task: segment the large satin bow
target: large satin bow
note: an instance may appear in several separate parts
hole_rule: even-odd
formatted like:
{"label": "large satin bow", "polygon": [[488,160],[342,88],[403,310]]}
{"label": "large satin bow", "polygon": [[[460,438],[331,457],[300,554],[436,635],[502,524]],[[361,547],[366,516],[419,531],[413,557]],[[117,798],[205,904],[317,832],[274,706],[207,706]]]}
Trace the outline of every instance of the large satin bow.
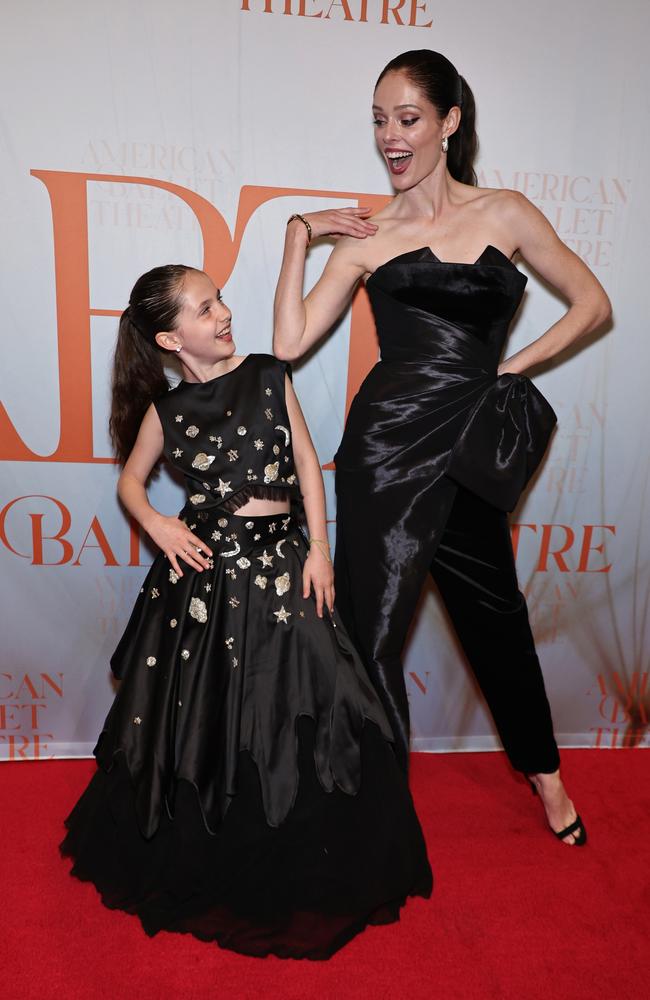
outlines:
{"label": "large satin bow", "polygon": [[497,508],[507,511],[513,510],[521,494],[543,457],[557,419],[554,409],[527,376],[504,374],[489,386],[477,402],[454,445],[447,470],[447,475]]}

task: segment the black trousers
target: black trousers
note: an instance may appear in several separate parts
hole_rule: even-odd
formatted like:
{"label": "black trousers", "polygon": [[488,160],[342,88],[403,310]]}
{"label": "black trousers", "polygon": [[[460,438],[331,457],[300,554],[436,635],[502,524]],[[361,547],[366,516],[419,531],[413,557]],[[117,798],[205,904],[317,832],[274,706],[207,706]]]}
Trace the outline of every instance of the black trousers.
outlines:
{"label": "black trousers", "polygon": [[[525,597],[519,590],[507,515],[461,487],[457,489],[429,569],[487,704],[512,767],[526,773],[551,773],[559,767],[559,758],[545,686],[530,627]],[[352,530],[348,511],[340,552],[337,540],[336,567],[337,609],[362,653],[370,677],[379,692],[395,734],[398,759],[406,770],[409,750],[409,713],[401,653],[421,590],[422,577],[402,575],[405,586],[392,587],[388,567],[384,586],[381,566],[372,567],[373,546],[364,547],[363,511],[359,511],[358,531]],[[358,559],[363,561],[365,584]]]}

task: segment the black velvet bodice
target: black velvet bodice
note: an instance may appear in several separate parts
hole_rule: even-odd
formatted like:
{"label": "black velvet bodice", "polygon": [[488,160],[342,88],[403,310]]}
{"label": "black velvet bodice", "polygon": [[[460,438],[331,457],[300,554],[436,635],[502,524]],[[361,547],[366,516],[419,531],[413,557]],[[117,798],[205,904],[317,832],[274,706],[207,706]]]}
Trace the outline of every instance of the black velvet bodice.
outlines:
{"label": "black velvet bodice", "polygon": [[381,265],[366,283],[375,318],[382,358],[368,375],[353,402],[336,460],[337,470],[371,477],[376,492],[403,485],[407,492],[423,494],[444,474],[501,509],[511,510],[542,457],[556,419],[551,407],[526,376],[508,374],[497,377],[497,367],[512,319],[521,301],[527,280],[500,250],[488,245],[474,264],[443,262],[427,247],[401,254]]}
{"label": "black velvet bodice", "polygon": [[262,499],[299,498],[299,486],[295,470],[289,422],[285,399],[285,374],[290,373],[288,365],[264,354],[248,354],[237,367],[222,375],[202,383],[181,382],[154,403],[164,431],[164,453],[168,461],[183,472],[190,509],[202,510],[217,506],[233,512],[254,496]]}

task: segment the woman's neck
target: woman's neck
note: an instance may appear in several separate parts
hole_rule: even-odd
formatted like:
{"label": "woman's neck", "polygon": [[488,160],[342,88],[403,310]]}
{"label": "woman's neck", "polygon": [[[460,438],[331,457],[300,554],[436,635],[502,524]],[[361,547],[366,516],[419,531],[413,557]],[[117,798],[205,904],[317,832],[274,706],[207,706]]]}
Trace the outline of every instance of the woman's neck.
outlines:
{"label": "woman's neck", "polygon": [[443,169],[439,172],[435,170],[414,187],[397,195],[393,203],[396,217],[426,219],[432,223],[438,220],[457,204],[458,199],[455,189],[457,182],[452,179],[447,170]]}

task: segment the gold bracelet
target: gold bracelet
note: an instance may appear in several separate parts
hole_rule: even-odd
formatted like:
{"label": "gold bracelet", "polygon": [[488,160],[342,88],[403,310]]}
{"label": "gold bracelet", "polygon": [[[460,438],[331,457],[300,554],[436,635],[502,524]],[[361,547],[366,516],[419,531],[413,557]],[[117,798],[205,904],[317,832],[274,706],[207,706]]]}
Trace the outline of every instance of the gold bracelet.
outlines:
{"label": "gold bracelet", "polygon": [[311,244],[312,236],[312,229],[308,221],[300,214],[294,212],[287,221],[287,225],[296,219],[301,221],[307,229],[308,239],[307,247]]}
{"label": "gold bracelet", "polygon": [[326,546],[329,550],[329,542],[318,539],[313,538],[309,538],[309,544],[315,543],[321,552],[328,562],[331,562],[331,558],[328,554],[321,546]]}

